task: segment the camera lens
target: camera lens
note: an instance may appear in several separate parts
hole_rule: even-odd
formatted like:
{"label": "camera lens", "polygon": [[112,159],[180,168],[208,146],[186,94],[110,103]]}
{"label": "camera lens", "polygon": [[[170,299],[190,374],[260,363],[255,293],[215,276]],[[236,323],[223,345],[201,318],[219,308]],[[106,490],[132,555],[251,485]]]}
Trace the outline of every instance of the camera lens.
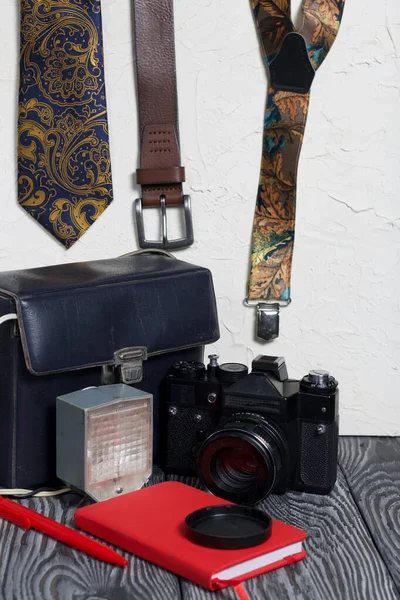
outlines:
{"label": "camera lens", "polygon": [[251,504],[258,502],[271,493],[279,480],[288,463],[288,448],[285,436],[278,427],[268,421],[261,416],[248,413],[243,413],[234,416],[225,424],[224,428],[213,433],[204,441],[199,451],[198,464],[199,475],[206,488],[215,495],[236,503]]}
{"label": "camera lens", "polygon": [[262,467],[258,458],[249,448],[243,447],[224,448],[216,457],[215,468],[220,479],[224,481],[226,485],[234,485],[236,488],[244,491],[253,484],[256,478],[258,468]]}

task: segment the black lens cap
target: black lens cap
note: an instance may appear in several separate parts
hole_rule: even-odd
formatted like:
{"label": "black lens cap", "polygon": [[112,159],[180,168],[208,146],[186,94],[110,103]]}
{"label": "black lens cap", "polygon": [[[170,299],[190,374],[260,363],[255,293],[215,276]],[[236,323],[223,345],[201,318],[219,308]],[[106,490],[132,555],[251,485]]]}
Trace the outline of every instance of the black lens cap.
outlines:
{"label": "black lens cap", "polygon": [[187,530],[187,535],[190,540],[200,545],[220,549],[241,549],[258,545],[270,538],[272,527],[272,520],[269,515],[255,508],[232,504],[234,505],[219,505],[206,507],[190,513],[186,518],[185,522]]}

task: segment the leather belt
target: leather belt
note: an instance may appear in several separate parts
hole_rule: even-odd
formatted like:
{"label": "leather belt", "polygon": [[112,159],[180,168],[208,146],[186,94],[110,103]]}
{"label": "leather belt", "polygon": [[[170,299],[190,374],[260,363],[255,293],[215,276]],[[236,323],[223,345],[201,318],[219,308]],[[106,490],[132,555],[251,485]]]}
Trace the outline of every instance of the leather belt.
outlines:
{"label": "leather belt", "polygon": [[[187,247],[193,243],[193,231],[189,196],[183,194],[182,184],[185,180],[185,169],[181,165],[178,114],[173,9],[173,0],[134,0],[135,37],[140,137],[140,167],[137,171],[137,181],[142,187],[142,195],[135,203],[136,220],[139,246],[143,248],[158,248],[169,249]],[[150,241],[145,238],[143,208],[161,207],[162,219],[162,235],[160,240]],[[186,230],[185,237],[178,239],[168,239],[167,226],[167,208],[172,206],[183,207]]]}
{"label": "leather belt", "polygon": [[257,337],[265,341],[269,341],[279,336],[279,308],[290,303],[290,284],[295,226],[296,191],[298,162],[308,111],[311,85],[316,71],[322,63],[336,38],[343,14],[345,0],[303,0],[303,20],[301,28],[296,31],[290,17],[290,0],[252,0],[252,5],[263,49],[270,74],[270,80],[264,126],[262,161],[253,228],[252,251],[247,304],[257,306]]}

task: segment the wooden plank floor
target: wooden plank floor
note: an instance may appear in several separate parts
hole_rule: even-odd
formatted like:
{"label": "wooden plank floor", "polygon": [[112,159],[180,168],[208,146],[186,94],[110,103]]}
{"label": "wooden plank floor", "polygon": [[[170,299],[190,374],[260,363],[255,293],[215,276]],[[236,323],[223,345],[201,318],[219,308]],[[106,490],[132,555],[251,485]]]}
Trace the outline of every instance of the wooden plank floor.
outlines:
{"label": "wooden plank floor", "polygon": [[341,465],[354,499],[373,540],[395,583],[400,594],[400,438],[349,438],[341,439],[339,459]]}
{"label": "wooden plank floor", "polygon": [[[261,506],[274,516],[306,530],[308,534],[306,544],[307,558],[299,563],[253,579],[243,584],[251,600],[299,599],[310,600],[392,600],[400,598],[400,570],[398,560],[400,553],[400,438],[341,438],[338,481],[334,491],[328,496],[314,496],[297,493],[269,497]],[[212,593],[155,566],[125,553],[130,563],[126,570],[102,563],[58,543],[34,531],[25,531],[0,519],[0,600],[181,600],[238,600],[232,589]],[[22,503],[68,525],[73,526],[73,514],[79,500],[78,496],[70,494],[58,499],[33,499]]]}

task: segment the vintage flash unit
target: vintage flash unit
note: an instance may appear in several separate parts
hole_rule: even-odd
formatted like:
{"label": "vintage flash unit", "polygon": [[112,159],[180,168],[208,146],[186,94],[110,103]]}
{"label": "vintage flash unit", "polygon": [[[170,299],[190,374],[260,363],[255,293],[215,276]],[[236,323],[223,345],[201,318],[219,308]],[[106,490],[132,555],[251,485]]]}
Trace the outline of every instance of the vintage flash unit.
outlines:
{"label": "vintage flash unit", "polygon": [[152,395],[135,388],[122,384],[117,384],[88,388],[57,397],[57,476],[72,488],[83,491],[96,502],[139,489],[146,483],[152,472]]}

